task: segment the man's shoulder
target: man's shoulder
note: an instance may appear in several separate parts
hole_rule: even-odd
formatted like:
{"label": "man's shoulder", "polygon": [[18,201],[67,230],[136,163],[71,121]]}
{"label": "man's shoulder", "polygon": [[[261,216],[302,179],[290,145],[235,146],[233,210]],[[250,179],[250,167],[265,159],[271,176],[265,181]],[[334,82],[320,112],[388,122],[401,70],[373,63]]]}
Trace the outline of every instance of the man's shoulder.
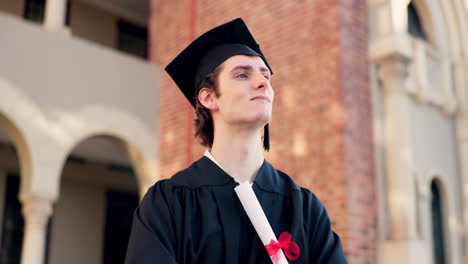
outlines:
{"label": "man's shoulder", "polygon": [[200,160],[193,162],[190,166],[177,172],[168,179],[168,181],[170,181],[172,185],[177,186],[192,186],[195,184],[194,180],[196,180],[196,175],[200,174],[199,161]]}
{"label": "man's shoulder", "polygon": [[217,186],[224,185],[227,181],[233,179],[228,175],[208,158],[205,155],[198,160],[192,163],[189,167],[178,172],[168,179],[173,186],[179,187],[183,187],[195,189],[200,187],[213,186]]}
{"label": "man's shoulder", "polygon": [[290,193],[292,192],[298,194],[302,196],[306,199],[318,200],[318,198],[314,192],[309,189],[305,187],[300,185],[294,181],[293,177],[290,176],[285,172],[281,170],[274,167],[272,166],[274,165],[269,164],[269,165],[276,175],[277,180],[279,185],[285,187],[282,189],[286,192]]}
{"label": "man's shoulder", "polygon": [[285,195],[295,191],[300,191],[301,187],[295,183],[293,179],[286,173],[276,168],[270,163],[265,161],[265,163],[260,174],[257,177],[256,182],[259,186],[261,188],[268,191],[275,192]]}

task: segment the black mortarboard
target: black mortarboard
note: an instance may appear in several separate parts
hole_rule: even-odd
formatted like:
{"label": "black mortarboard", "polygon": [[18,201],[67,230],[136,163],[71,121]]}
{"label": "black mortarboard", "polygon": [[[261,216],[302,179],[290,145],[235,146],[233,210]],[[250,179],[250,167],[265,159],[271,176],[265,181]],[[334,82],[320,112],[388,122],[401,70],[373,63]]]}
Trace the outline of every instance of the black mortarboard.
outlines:
{"label": "black mortarboard", "polygon": [[[175,59],[166,66],[165,70],[169,74],[191,104],[195,108],[200,85],[204,78],[226,60],[231,57],[238,54],[257,56],[261,57],[272,73],[271,68],[268,63],[255,40],[249,31],[247,26],[240,17],[234,20],[214,28],[203,34],[186,47]],[[268,123],[264,129],[264,148],[269,151]]]}

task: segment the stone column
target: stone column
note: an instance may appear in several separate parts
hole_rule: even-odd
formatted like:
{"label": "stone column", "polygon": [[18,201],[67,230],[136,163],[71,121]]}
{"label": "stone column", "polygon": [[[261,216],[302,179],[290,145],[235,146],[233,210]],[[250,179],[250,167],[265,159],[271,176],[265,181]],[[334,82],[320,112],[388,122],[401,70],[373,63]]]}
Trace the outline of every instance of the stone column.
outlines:
{"label": "stone column", "polygon": [[25,226],[24,231],[23,247],[22,251],[21,262],[23,264],[42,264],[44,263],[46,235],[47,229],[47,224],[52,211],[53,200],[48,198],[40,197],[28,196],[22,200],[23,212]]}
{"label": "stone column", "polygon": [[383,84],[384,96],[384,121],[386,168],[389,205],[391,224],[390,240],[404,240],[416,237],[415,226],[411,220],[416,219],[410,215],[414,212],[413,197],[414,188],[411,147],[409,111],[409,98],[405,91],[409,62],[407,58],[395,55],[394,57],[387,58],[379,63],[378,70],[379,78]]}
{"label": "stone column", "polygon": [[46,29],[55,32],[63,32],[65,28],[66,8],[67,4],[67,0],[47,0],[46,3],[45,13],[44,26]]}
{"label": "stone column", "polygon": [[[468,236],[468,173],[468,121],[468,117],[467,113],[459,113],[457,117],[457,129],[459,149],[460,161],[461,170],[460,171],[462,178],[462,185],[463,205],[464,239],[467,240]],[[468,263],[468,243],[465,243],[465,248],[461,249],[465,252],[464,255],[465,263]]]}
{"label": "stone column", "polygon": [[410,107],[411,99],[407,92],[407,84],[410,62],[409,58],[399,53],[393,53],[377,61],[378,75],[382,85],[384,97],[384,119],[385,149],[385,159],[389,213],[390,219],[390,236],[382,247],[381,262],[385,264],[390,263],[428,263],[421,259],[421,254],[424,248],[420,242],[417,230],[416,205],[416,199],[414,176],[415,178],[413,155],[411,148],[411,132]]}

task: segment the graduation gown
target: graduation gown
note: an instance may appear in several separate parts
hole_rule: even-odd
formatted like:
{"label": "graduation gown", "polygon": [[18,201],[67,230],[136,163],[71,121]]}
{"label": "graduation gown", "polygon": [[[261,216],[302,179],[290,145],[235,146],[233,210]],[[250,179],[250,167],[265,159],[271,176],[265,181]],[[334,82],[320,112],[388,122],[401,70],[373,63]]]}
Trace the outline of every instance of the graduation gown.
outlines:
{"label": "graduation gown", "polygon": [[[135,212],[126,258],[125,264],[184,263],[224,263],[228,264],[241,263],[271,263],[270,258],[241,204],[234,190],[238,183],[205,155],[186,169],[175,174],[172,178],[159,181],[149,189]],[[339,237],[332,231],[330,221],[324,206],[312,192],[295,184],[288,175],[276,169],[264,160],[252,186],[255,193],[277,238],[285,231],[292,234],[292,239],[300,248],[299,257],[294,262],[288,259],[288,263],[321,263],[340,264],[347,263],[343,251]]]}

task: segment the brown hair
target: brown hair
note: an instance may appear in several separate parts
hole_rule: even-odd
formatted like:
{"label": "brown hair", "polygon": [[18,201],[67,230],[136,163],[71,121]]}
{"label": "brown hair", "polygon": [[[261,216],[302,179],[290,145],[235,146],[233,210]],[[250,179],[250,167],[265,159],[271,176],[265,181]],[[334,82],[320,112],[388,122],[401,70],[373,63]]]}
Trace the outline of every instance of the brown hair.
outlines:
{"label": "brown hair", "polygon": [[[210,111],[206,108],[201,103],[198,98],[198,94],[197,93],[195,111],[196,115],[196,119],[194,120],[195,130],[195,137],[200,137],[200,143],[206,147],[211,148],[213,143],[214,137],[214,126],[212,117]],[[220,95],[218,84],[218,78],[222,67],[220,65],[203,79],[199,87],[199,91],[202,88],[207,88],[213,91],[218,98]]]}

